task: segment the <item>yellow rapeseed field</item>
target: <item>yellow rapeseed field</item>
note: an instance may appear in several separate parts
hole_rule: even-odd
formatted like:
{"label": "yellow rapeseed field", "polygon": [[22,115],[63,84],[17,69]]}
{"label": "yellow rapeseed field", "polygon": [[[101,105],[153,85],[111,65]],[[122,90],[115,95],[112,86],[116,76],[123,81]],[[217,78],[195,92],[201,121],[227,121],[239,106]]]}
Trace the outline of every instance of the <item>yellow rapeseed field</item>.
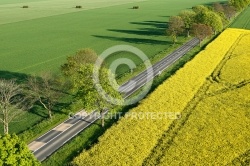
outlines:
{"label": "yellow rapeseed field", "polygon": [[148,165],[194,165],[248,165],[250,160],[250,89],[250,70],[249,66],[250,60],[250,47],[247,46],[250,42],[250,31],[232,29],[226,30],[232,34],[237,33],[241,34],[237,39],[232,47],[227,49],[229,50],[211,76],[204,84],[196,95],[198,99],[190,101],[194,107],[188,108],[182,111],[190,113],[190,116],[182,122],[183,125],[179,129],[177,134],[171,138],[172,143],[169,146],[166,142],[169,138],[170,132],[166,132],[164,136],[161,138],[161,142],[154,148],[153,152],[150,156],[143,164]]}
{"label": "yellow rapeseed field", "polygon": [[237,46],[229,56],[230,56],[226,63],[222,69],[221,76],[220,76],[222,80],[229,82],[233,84],[242,82],[243,81],[250,80],[250,64],[249,66],[250,58],[250,33],[246,33],[243,33],[239,40],[237,44]]}
{"label": "yellow rapeseed field", "polygon": [[[76,165],[96,165],[100,166],[113,165],[154,165],[158,164],[163,165],[210,165],[230,163],[235,158],[250,148],[250,114],[249,93],[250,87],[248,74],[245,69],[241,69],[240,65],[247,64],[242,60],[249,60],[248,54],[239,55],[241,51],[239,47],[235,47],[235,43],[244,43],[242,40],[249,41],[248,37],[244,38],[250,31],[231,29],[227,29],[213,42],[207,46],[205,50],[199,53],[193,60],[189,62],[172,77],[166,81],[136,107],[129,112],[130,114],[139,114],[153,113],[157,115],[165,113],[171,114],[168,118],[155,116],[150,118],[129,116],[123,118],[115,125],[108,130],[90,150],[84,151],[72,161]],[[180,119],[172,119],[171,117],[173,112],[183,114]],[[234,58],[237,68],[233,71],[232,67],[233,63]],[[248,49],[244,44],[241,49]],[[242,76],[234,76],[238,74]],[[174,131],[176,127],[178,130]]]}

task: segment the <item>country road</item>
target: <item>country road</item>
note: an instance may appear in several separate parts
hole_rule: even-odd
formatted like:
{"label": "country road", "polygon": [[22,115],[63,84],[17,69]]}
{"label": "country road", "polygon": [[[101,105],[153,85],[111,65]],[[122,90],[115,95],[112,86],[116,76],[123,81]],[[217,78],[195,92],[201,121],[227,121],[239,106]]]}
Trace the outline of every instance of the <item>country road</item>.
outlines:
{"label": "country road", "polygon": [[[96,112],[94,112],[84,118],[79,118],[69,119],[64,122],[58,126],[51,130],[29,144],[29,148],[33,153],[38,160],[41,161],[45,160],[48,157],[67,142],[86,128],[97,121],[101,116],[96,114]],[[120,86],[119,91],[124,94],[124,98],[127,98],[139,89],[149,81],[166,69],[175,62],[182,57],[194,47],[199,44],[199,40],[197,38],[193,38],[182,46],[152,66],[150,71],[153,73],[148,73],[147,70],[144,71],[139,74],[122,85]],[[109,111],[107,111],[102,114],[105,114]],[[151,77],[147,79],[148,75]]]}
{"label": "country road", "polygon": [[[186,43],[184,45],[177,49],[173,52],[152,66],[152,70],[149,70],[153,72],[154,73],[148,73],[147,70],[146,70],[142,72],[138,75],[126,82],[122,85],[120,86],[119,91],[124,94],[124,98],[126,98],[133,94],[133,93],[139,89],[149,81],[166,69],[175,62],[182,57],[189,51],[194,47],[199,44],[199,39],[195,38],[193,38],[193,39]],[[147,77],[149,74],[151,78],[147,79]]]}
{"label": "country road", "polygon": [[[89,126],[99,119],[101,116],[96,112],[94,112],[87,116],[83,119],[79,116],[76,118],[66,120],[63,124],[62,122],[62,124],[67,127],[61,130],[57,127],[37,139],[30,144],[38,144],[37,149],[34,149],[33,153],[38,160],[41,161],[45,160],[48,157],[54,152],[82,131]],[[109,111],[107,111],[102,114],[105,114]]]}

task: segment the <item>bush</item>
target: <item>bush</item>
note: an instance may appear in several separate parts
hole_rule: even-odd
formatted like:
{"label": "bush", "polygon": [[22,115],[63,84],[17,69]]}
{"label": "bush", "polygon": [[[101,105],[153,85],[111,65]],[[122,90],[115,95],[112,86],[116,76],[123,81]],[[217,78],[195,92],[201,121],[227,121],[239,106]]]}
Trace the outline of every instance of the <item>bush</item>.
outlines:
{"label": "bush", "polygon": [[80,8],[79,9],[83,7],[81,6],[76,6],[76,8]]}
{"label": "bush", "polygon": [[40,164],[28,148],[25,142],[24,142],[18,137],[14,134],[12,135],[8,135],[0,136],[0,150],[1,154],[0,159],[0,165],[14,165],[25,166],[29,165],[36,166],[40,166]]}
{"label": "bush", "polygon": [[21,8],[28,8],[30,7],[26,5]]}
{"label": "bush", "polygon": [[139,9],[139,6],[133,6],[133,9]]}

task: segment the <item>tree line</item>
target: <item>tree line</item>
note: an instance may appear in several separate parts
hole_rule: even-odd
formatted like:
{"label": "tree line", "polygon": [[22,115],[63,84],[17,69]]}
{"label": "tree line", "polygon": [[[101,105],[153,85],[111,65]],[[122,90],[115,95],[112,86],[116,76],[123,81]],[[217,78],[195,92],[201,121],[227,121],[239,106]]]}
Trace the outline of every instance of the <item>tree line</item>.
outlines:
{"label": "tree line", "polygon": [[[118,90],[118,87],[114,79],[112,83],[109,78],[115,78],[114,77],[110,70],[103,65],[100,69],[98,77],[99,77],[99,82],[97,85],[93,80],[93,72],[98,56],[92,49],[84,49],[79,51],[74,55],[68,57],[66,63],[61,66],[61,70],[62,76],[55,75],[50,73],[43,73],[36,76],[29,75],[24,83],[18,84],[13,80],[0,79],[0,121],[4,127],[4,134],[9,134],[9,124],[22,115],[24,111],[28,111],[37,105],[43,107],[47,112],[48,118],[51,119],[53,115],[53,111],[60,100],[61,99],[66,96],[71,96],[71,105],[72,109],[84,109],[88,112],[95,110],[99,111],[101,115],[105,110],[113,108],[113,102],[109,102],[113,98],[107,99],[102,96],[97,87],[101,86],[109,96],[122,101],[122,97]],[[104,126],[104,118],[102,118],[102,126]]]}
{"label": "tree line", "polygon": [[60,76],[48,73],[43,73],[39,75],[31,75],[22,83],[17,83],[16,80],[10,80],[0,79],[0,121],[4,127],[4,135],[0,137],[0,165],[41,165],[34,157],[24,142],[14,134],[9,135],[9,124],[21,117],[24,112],[29,110],[38,105],[43,107],[47,112],[48,118],[52,119],[54,110],[55,110],[57,104],[62,98],[71,96],[69,109],[85,109],[88,113],[94,110],[100,112],[102,123],[102,127],[104,127],[104,117],[103,112],[109,109],[113,108],[113,102],[110,102],[109,98],[103,98],[103,97],[98,90],[97,86],[101,86],[107,94],[114,98],[122,100],[122,95],[118,92],[118,87],[114,89],[117,85],[114,79],[109,79],[114,76],[105,64],[100,68],[98,78],[99,76],[99,83],[95,83],[93,80],[93,72],[98,56],[93,50],[89,49],[78,50],[76,54],[68,57],[66,63],[61,66],[61,70],[62,76]]}
{"label": "tree line", "polygon": [[183,35],[190,36],[190,34],[196,37],[200,40],[200,44],[205,38],[217,33],[223,30],[235,16],[239,12],[246,8],[250,4],[250,0],[230,0],[225,3],[218,3],[220,2],[215,3],[210,6],[198,5],[193,7],[192,10],[184,10],[180,12],[177,16],[171,16],[169,20],[168,26],[166,30],[167,35],[171,37],[174,44],[176,43],[178,36]]}

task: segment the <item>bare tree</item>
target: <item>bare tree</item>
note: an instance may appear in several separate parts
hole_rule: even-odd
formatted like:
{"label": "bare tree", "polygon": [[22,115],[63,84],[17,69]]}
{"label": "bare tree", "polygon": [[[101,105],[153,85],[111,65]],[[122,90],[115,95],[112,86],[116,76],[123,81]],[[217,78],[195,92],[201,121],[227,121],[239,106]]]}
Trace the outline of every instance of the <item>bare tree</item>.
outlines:
{"label": "bare tree", "polygon": [[55,79],[54,79],[50,73],[44,73],[39,77],[30,77],[28,80],[28,85],[30,89],[30,93],[34,101],[39,102],[43,107],[43,108],[47,110],[49,118],[52,118],[52,110],[55,105],[58,101],[62,94],[58,89],[59,86],[60,88],[59,82]]}
{"label": "bare tree", "polygon": [[3,124],[4,128],[4,134],[8,134],[9,132],[9,123],[13,121],[21,114],[22,114],[25,109],[29,109],[30,106],[29,101],[26,96],[22,86],[21,85],[17,85],[14,80],[0,80],[0,122]]}

